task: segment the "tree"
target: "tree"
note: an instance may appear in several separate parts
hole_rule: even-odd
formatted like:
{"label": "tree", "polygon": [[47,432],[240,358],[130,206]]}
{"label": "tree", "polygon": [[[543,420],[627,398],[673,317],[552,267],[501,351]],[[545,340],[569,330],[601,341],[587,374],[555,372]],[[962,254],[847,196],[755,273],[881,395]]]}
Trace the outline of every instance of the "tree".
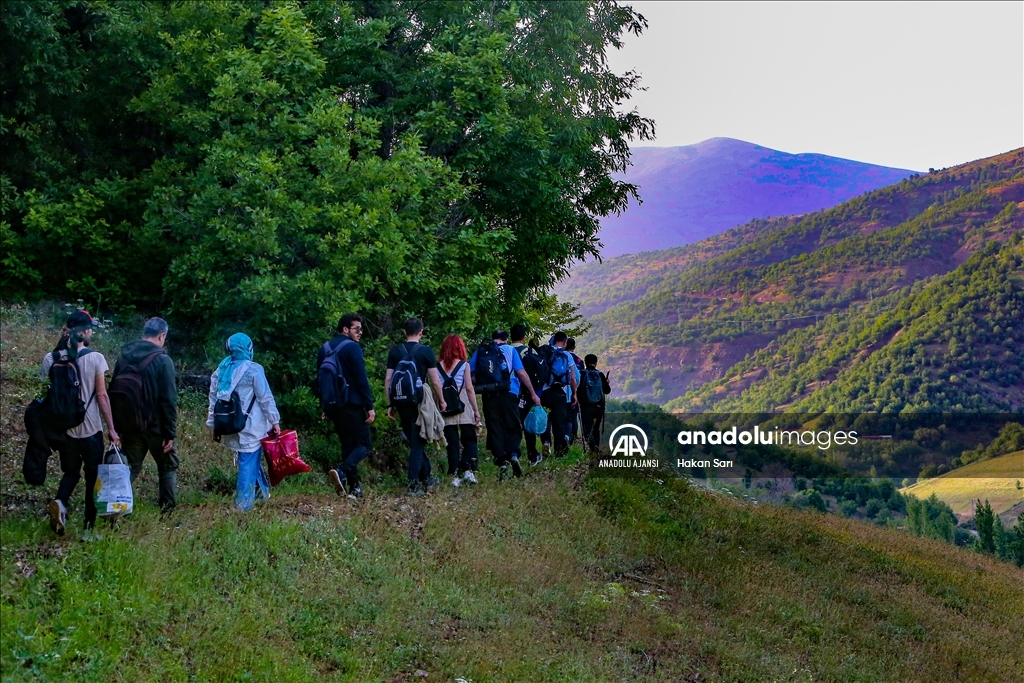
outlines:
{"label": "tree", "polygon": [[974,523],[978,534],[978,541],[977,545],[979,550],[984,553],[993,554],[996,548],[996,539],[995,537],[997,520],[987,499],[983,506],[980,500],[976,502]]}

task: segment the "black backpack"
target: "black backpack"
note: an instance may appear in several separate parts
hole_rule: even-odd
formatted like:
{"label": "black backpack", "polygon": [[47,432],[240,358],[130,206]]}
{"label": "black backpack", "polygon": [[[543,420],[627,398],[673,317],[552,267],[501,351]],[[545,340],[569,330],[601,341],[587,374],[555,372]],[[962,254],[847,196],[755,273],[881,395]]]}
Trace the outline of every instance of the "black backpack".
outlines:
{"label": "black backpack", "polygon": [[349,393],[349,386],[339,363],[338,353],[345,344],[353,341],[349,339],[343,339],[337,346],[332,348],[329,341],[324,344],[325,357],[318,369],[317,375],[321,412],[328,413],[347,404]]}
{"label": "black backpack", "polygon": [[600,404],[604,397],[603,386],[603,376],[597,369],[585,369],[581,374],[581,389],[578,393],[580,403],[584,405],[596,405]]}
{"label": "black backpack", "polygon": [[214,407],[214,435],[219,436],[236,434],[242,431],[245,427],[256,399],[255,392],[247,409],[243,412],[241,406],[240,398],[237,391],[233,391],[228,400],[218,400]]}
{"label": "black backpack", "polygon": [[419,405],[423,399],[423,382],[412,354],[420,345],[416,344],[411,351],[402,343],[401,347],[406,357],[398,362],[392,373],[391,381],[389,387],[389,400],[391,405]]}
{"label": "black backpack", "polygon": [[481,345],[476,352],[475,370],[473,374],[473,381],[475,392],[482,394],[495,394],[510,390],[510,370],[504,354],[497,344],[492,341]]}
{"label": "black backpack", "polygon": [[[66,431],[83,423],[89,407],[95,396],[95,391],[86,403],[80,397],[81,377],[76,358],[71,358],[70,354],[62,358],[59,351],[52,351],[53,362],[49,370],[49,388],[45,401],[50,426],[56,431]],[[82,348],[77,354],[79,358],[90,351]]]}
{"label": "black backpack", "polygon": [[108,388],[113,417],[117,429],[132,433],[143,433],[150,425],[154,412],[154,400],[149,394],[143,374],[146,369],[164,350],[160,349],[148,355],[137,364],[119,364],[119,371],[112,379]]}
{"label": "black backpack", "polygon": [[465,361],[459,361],[453,369],[450,375],[446,374],[441,366],[438,364],[438,370],[442,380],[442,396],[446,405],[446,409],[441,412],[442,416],[447,417],[462,414],[465,409],[465,405],[461,399],[460,390],[455,381],[455,377],[462,371]]}
{"label": "black backpack", "polygon": [[527,347],[520,347],[524,349],[520,354],[524,368],[529,378],[535,392],[539,393],[550,378],[550,358],[543,356],[538,350]]}

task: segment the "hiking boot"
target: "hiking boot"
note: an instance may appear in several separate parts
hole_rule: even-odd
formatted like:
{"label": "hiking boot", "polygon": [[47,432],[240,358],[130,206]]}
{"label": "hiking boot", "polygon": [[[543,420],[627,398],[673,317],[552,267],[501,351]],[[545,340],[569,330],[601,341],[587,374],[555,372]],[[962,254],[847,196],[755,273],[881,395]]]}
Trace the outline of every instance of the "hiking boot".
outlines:
{"label": "hiking boot", "polygon": [[513,474],[517,478],[522,476],[523,472],[519,459],[518,455],[513,455],[510,460]]}
{"label": "hiking boot", "polygon": [[463,478],[464,481],[474,484],[478,484],[479,483],[474,473],[470,470],[466,470],[464,473]]}
{"label": "hiking boot", "polygon": [[94,528],[85,529],[81,538],[81,542],[92,542],[102,540],[102,536],[96,532]]}
{"label": "hiking boot", "polygon": [[334,469],[332,469],[327,472],[329,481],[336,491],[339,496],[342,496],[346,494],[345,488],[338,471]]}
{"label": "hiking boot", "polygon": [[50,527],[57,535],[62,536],[65,534],[65,529],[67,513],[66,508],[60,500],[55,499],[48,504],[48,508]]}
{"label": "hiking boot", "polygon": [[432,489],[440,483],[440,479],[435,476],[429,476],[425,482],[423,482],[423,487],[427,490]]}
{"label": "hiking boot", "polygon": [[551,450],[551,443],[542,443],[542,453],[538,458],[537,463],[545,457],[550,456]]}
{"label": "hiking boot", "polygon": [[462,479],[457,476],[452,479],[452,486],[456,487],[460,487],[462,483]]}
{"label": "hiking boot", "polygon": [[418,482],[414,482],[416,483],[412,483],[408,486],[406,495],[419,497],[425,495],[423,488]]}

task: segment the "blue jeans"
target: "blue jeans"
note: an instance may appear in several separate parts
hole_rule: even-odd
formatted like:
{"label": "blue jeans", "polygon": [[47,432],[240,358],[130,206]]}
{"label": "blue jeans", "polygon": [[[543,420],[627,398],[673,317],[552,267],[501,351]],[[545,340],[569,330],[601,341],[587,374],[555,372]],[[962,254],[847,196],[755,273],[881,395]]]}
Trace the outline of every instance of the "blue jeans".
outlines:
{"label": "blue jeans", "polygon": [[259,497],[263,499],[269,499],[270,485],[262,466],[262,448],[246,453],[237,452],[238,471],[235,496],[235,507],[246,512],[254,506],[257,485],[259,490]]}

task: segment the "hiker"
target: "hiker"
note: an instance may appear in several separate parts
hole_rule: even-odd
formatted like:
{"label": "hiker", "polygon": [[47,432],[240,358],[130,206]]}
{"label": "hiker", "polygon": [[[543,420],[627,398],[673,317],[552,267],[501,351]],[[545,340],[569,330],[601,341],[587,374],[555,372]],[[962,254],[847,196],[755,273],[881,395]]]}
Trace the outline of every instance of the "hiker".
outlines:
{"label": "hiker", "polygon": [[484,419],[489,436],[489,446],[494,458],[494,464],[500,468],[499,479],[505,479],[510,465],[515,478],[522,476],[522,469],[519,459],[522,425],[519,412],[519,398],[521,386],[526,390],[535,405],[540,405],[540,398],[535,392],[517,351],[507,344],[509,333],[501,329],[493,331],[491,342],[482,344],[474,353],[469,363],[472,370],[475,390],[482,395]]}
{"label": "hiker", "polygon": [[[579,384],[581,374],[585,369],[583,360],[575,353],[576,345],[576,339],[568,336],[565,348],[574,362],[577,382]],[[579,433],[579,424],[581,415],[579,404],[575,408],[569,408],[570,429],[570,443],[576,443]]]}
{"label": "hiker", "polygon": [[[516,351],[530,380],[531,387],[536,388],[542,386],[544,379],[540,376],[543,372],[543,368],[538,364],[538,344],[535,338],[528,345],[525,340],[527,331],[526,325],[518,324],[510,328],[511,347]],[[534,466],[540,464],[544,457],[537,449],[537,435],[524,430],[524,437],[529,465]],[[524,424],[527,416],[534,405],[524,385],[520,389],[518,406],[519,410],[520,423]],[[550,442],[550,430],[548,427],[542,440],[549,446]]]}
{"label": "hiker", "polygon": [[169,327],[162,318],[154,317],[145,322],[141,339],[122,346],[108,390],[115,423],[122,440],[121,448],[128,461],[133,484],[141,471],[147,453],[151,454],[158,471],[158,504],[163,512],[172,511],[176,504],[176,488],[179,460],[175,445],[177,409],[177,395],[174,364],[164,347]]}
{"label": "hiker", "polygon": [[481,423],[470,367],[467,361],[467,349],[461,337],[453,334],[446,337],[440,349],[439,372],[442,382],[442,392],[446,405],[444,413],[444,434],[447,446],[448,466],[448,475],[453,476],[452,485],[457,487],[466,482],[474,484],[478,483],[475,473],[478,462],[477,426]]}
{"label": "hiker", "polygon": [[432,475],[430,461],[425,450],[427,439],[421,435],[417,422],[424,393],[424,380],[428,380],[436,398],[436,404],[442,412],[446,408],[434,353],[431,348],[420,343],[424,330],[423,322],[416,318],[409,318],[404,325],[406,341],[393,347],[388,353],[384,385],[388,406],[387,417],[400,420],[402,431],[409,444],[408,469],[408,494],[413,495],[422,495],[440,481]]}
{"label": "hiker", "polygon": [[605,414],[605,397],[611,390],[607,375],[597,370],[598,357],[594,354],[587,354],[584,359],[585,368],[581,375],[581,379],[578,394],[581,416],[581,429],[585,446],[591,453],[595,452],[599,449],[599,445],[603,430],[602,422]]}
{"label": "hiker", "polygon": [[[357,469],[359,463],[367,457],[372,446],[370,425],[375,421],[374,399],[367,376],[364,356],[359,342],[363,332],[363,319],[359,314],[347,313],[340,318],[337,329],[337,336],[319,348],[317,360],[318,382],[317,387],[324,417],[332,421],[341,446],[341,460],[339,465],[328,471],[328,479],[339,495],[345,495],[347,483],[349,495],[357,498],[363,496]],[[324,361],[330,358],[331,362],[325,365]],[[334,392],[332,398],[325,395]]]}
{"label": "hiker", "polygon": [[110,443],[120,446],[120,439],[113,422],[104,375],[109,369],[105,356],[88,348],[97,322],[86,310],[75,310],[66,320],[68,333],[56,349],[43,358],[40,376],[50,382],[46,403],[50,422],[66,430],[65,440],[58,445],[62,474],[55,499],[48,504],[49,526],[58,535],[65,535],[69,500],[84,470],[85,482],[85,510],[83,542],[99,539],[94,529],[97,513],[94,496],[98,472],[104,453],[103,422],[106,426]]}
{"label": "hiker", "polygon": [[549,419],[551,427],[553,447],[555,457],[563,457],[568,452],[570,435],[569,410],[577,405],[577,388],[575,364],[565,348],[568,337],[564,331],[555,332],[550,344],[539,349],[540,354],[548,360],[550,370],[548,380],[542,388],[541,400],[543,405],[550,410]]}
{"label": "hiker", "polygon": [[[247,511],[253,507],[256,495],[265,500],[270,498],[270,485],[262,464],[262,438],[269,435],[280,436],[280,415],[266,378],[264,368],[253,361],[253,345],[251,339],[243,333],[235,333],[225,342],[228,353],[211,376],[207,425],[213,433],[213,439],[234,451],[238,470],[234,504],[237,509]],[[221,432],[221,418],[235,423],[231,428]]]}

